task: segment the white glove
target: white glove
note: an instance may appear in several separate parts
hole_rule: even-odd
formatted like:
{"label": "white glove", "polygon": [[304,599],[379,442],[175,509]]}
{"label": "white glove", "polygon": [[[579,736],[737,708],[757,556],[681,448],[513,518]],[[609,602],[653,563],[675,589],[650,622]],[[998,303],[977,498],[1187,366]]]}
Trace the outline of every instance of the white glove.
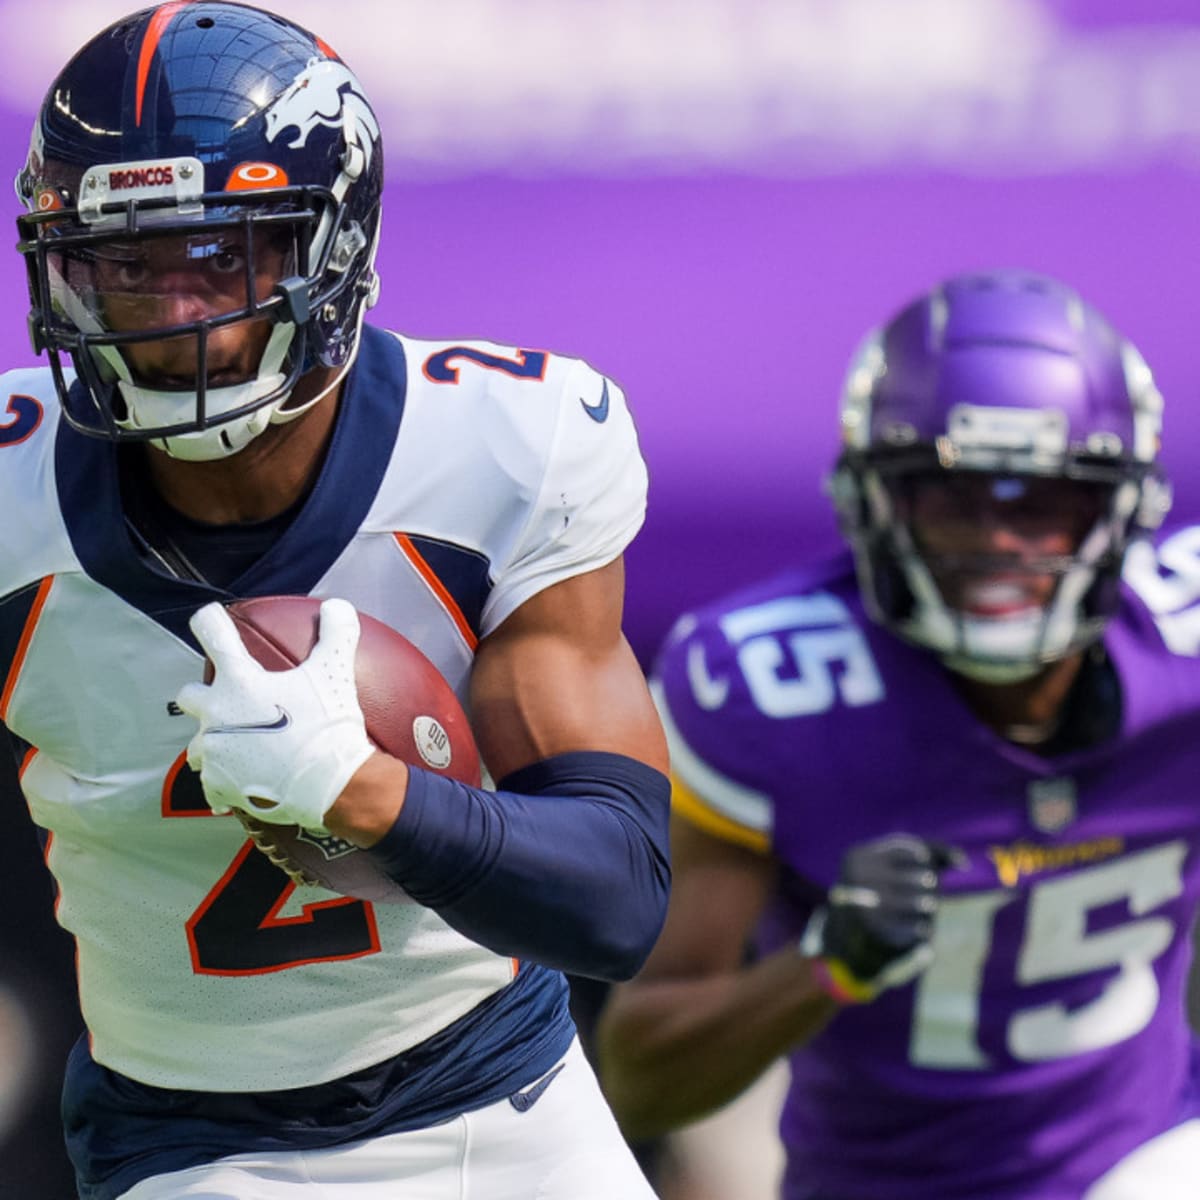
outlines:
{"label": "white glove", "polygon": [[286,671],[268,671],[257,663],[246,648],[230,616],[218,602],[196,611],[189,625],[214,666],[214,682],[185,684],[176,697],[177,707],[197,719],[201,727],[188,746],[187,763],[199,774],[206,800],[217,814],[237,808],[271,824],[294,824],[321,831],[325,815],[358,768],[373,753],[355,688],[354,661],[360,630],[357,612],[346,600],[330,599],[321,603],[318,641],[305,661]]}

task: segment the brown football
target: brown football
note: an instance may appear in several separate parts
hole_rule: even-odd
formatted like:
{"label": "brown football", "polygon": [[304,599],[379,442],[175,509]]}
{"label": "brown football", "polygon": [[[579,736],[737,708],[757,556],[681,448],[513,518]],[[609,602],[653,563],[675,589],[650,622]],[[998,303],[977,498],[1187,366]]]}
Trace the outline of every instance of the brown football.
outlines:
{"label": "brown football", "polygon": [[[416,646],[391,627],[360,612],[361,634],[355,661],[356,686],[369,738],[378,748],[411,765],[476,786],[481,783],[480,761],[469,722],[450,684]],[[407,893],[379,869],[369,854],[336,837],[317,835],[294,825],[268,824],[237,812],[257,845],[298,881],[314,883],[341,894],[375,902],[407,902]],[[317,639],[320,599],[306,596],[267,596],[239,601],[226,606],[249,652],[265,669],[285,671],[307,658]],[[212,681],[212,666],[205,662],[205,681]]]}

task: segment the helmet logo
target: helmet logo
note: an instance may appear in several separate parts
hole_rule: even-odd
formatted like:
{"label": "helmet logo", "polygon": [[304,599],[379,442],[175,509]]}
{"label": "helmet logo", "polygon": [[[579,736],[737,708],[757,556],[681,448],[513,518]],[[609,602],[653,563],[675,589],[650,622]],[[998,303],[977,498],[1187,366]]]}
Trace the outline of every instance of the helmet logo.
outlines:
{"label": "helmet logo", "polygon": [[286,171],[275,164],[263,162],[243,162],[234,168],[226,185],[226,191],[238,191],[280,187],[286,187],[289,181]]}
{"label": "helmet logo", "polygon": [[313,58],[282,95],[266,112],[266,138],[272,143],[286,130],[293,127],[298,131],[295,139],[287,143],[289,149],[298,149],[305,146],[313,130],[319,127],[344,130],[347,142],[362,147],[368,166],[379,134],[378,124],[354,74],[342,62]]}

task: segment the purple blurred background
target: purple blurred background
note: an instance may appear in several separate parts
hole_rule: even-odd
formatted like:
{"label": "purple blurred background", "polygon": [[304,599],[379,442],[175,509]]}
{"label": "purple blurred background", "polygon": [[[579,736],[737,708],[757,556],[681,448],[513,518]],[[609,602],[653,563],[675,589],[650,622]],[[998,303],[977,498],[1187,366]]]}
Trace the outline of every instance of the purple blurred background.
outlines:
{"label": "purple blurred background", "polygon": [[[1200,162],[1200,16],[1189,0],[852,0],[655,0],[462,0],[441,17],[427,5],[343,0],[336,10],[310,0],[271,6],[324,34],[358,71],[381,112],[389,158],[379,323],[434,338],[478,336],[583,355],[624,385],[634,405],[653,477],[649,523],[629,556],[628,632],[644,661],[679,610],[787,556],[837,544],[820,480],[836,450],[835,407],[843,367],[861,333],[941,275],[966,268],[1014,264],[1070,280],[1143,348],[1167,396],[1167,449],[1182,507],[1200,504],[1188,465],[1197,430],[1196,169]],[[0,163],[18,165],[37,95],[70,49],[126,6],[97,0],[56,7],[55,30],[25,34],[30,54],[0,91]],[[0,285],[12,298],[11,318],[0,329],[0,357],[26,362],[19,264],[13,254],[0,260]],[[32,4],[0,4],[0,15],[29,19]]]}
{"label": "purple blurred background", "polygon": [[[457,0],[453,3],[287,0],[263,5],[316,29],[355,67],[381,113],[389,165],[378,323],[431,337],[481,337],[582,355],[622,383],[633,402],[652,476],[649,522],[629,555],[628,634],[644,662],[679,611],[795,555],[828,550],[838,543],[820,481],[836,450],[836,402],[844,365],[861,335],[911,296],[954,270],[1003,265],[1032,267],[1072,282],[1141,346],[1167,398],[1165,455],[1183,514],[1200,509],[1194,447],[1200,432],[1196,221],[1200,159],[1200,15],[1194,0],[667,0]],[[0,172],[20,166],[33,113],[49,79],[77,44],[127,9],[109,0],[61,0],[48,23],[32,0],[0,2],[16,61],[0,85]],[[28,363],[20,262],[0,256],[0,288],[11,300],[0,334],[0,359]],[[0,1165],[0,1196],[66,1195],[15,1184]]]}
{"label": "purple blurred background", "polygon": [[1200,504],[1200,490],[1187,469],[1198,432],[1196,255],[1189,225],[1197,205],[1197,179],[1184,171],[1158,171],[1152,180],[1120,173],[1036,180],[975,180],[933,175],[793,181],[750,179],[519,182],[510,180],[395,188],[389,229],[409,224],[429,241],[420,256],[394,250],[387,263],[383,312],[403,329],[438,335],[478,334],[581,353],[620,380],[632,398],[651,472],[651,509],[644,532],[629,554],[628,631],[639,653],[646,654],[680,609],[793,555],[837,544],[821,480],[837,449],[835,407],[845,362],[865,329],[944,273],[993,264],[1030,266],[1071,280],[1138,343],[1156,368],[1168,400],[1167,449],[1182,504]]}

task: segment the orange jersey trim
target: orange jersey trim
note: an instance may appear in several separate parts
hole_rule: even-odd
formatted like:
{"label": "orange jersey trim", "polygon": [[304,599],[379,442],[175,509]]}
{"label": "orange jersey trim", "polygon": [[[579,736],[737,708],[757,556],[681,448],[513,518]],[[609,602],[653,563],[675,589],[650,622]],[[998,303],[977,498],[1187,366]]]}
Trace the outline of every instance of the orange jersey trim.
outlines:
{"label": "orange jersey trim", "polygon": [[478,638],[457,603],[409,537],[402,533],[396,531],[393,535],[401,550],[424,580],[453,621],[470,650],[474,653],[478,644]]}
{"label": "orange jersey trim", "polygon": [[18,769],[18,781],[22,778],[39,751],[36,747],[29,747],[23,757]]}
{"label": "orange jersey trim", "polygon": [[[39,752],[38,747],[28,747],[18,767],[18,782],[22,781],[26,772]],[[42,851],[43,861],[50,870],[50,859],[55,837],[53,831],[47,830],[45,842]],[[54,877],[54,889],[53,912],[57,916],[62,899],[62,893],[56,877]],[[76,942],[75,947],[76,967],[78,967],[78,946]],[[27,809],[30,807],[26,798]]]}
{"label": "orange jersey trim", "polygon": [[54,582],[55,576],[47,576],[41,581],[32,606],[28,615],[2,691],[0,695],[0,720],[7,720],[10,703],[38,622]]}

